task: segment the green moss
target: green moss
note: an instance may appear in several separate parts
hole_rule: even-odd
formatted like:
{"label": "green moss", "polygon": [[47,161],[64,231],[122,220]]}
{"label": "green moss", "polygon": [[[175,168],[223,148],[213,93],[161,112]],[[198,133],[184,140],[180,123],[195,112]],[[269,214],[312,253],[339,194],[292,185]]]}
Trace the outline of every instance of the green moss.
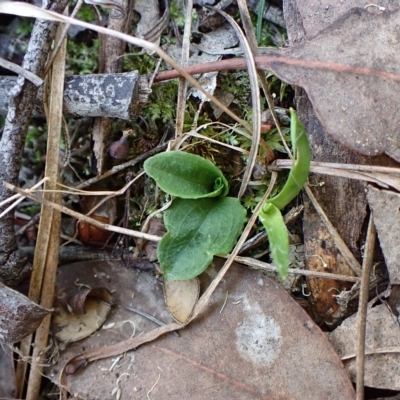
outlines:
{"label": "green moss", "polygon": [[99,39],[94,39],[91,46],[85,43],[79,43],[73,40],[68,40],[67,47],[67,67],[75,74],[81,75],[95,73],[98,69]]}

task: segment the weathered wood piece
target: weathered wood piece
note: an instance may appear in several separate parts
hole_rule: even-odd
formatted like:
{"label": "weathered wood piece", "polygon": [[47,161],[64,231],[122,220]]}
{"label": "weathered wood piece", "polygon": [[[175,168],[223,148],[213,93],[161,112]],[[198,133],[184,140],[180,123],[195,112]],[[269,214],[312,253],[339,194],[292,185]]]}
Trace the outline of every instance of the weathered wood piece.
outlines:
{"label": "weathered wood piece", "polygon": [[[64,91],[64,114],[80,117],[103,117],[116,118],[128,120],[139,114],[141,106],[147,101],[149,90],[146,78],[139,75],[138,70],[126,73],[97,74],[83,75],[75,75],[66,77]],[[9,93],[16,83],[18,77],[12,76],[4,76],[0,78],[0,115],[6,116],[10,100]],[[35,102],[33,116],[43,116],[44,112],[42,98],[42,90],[40,89]]]}

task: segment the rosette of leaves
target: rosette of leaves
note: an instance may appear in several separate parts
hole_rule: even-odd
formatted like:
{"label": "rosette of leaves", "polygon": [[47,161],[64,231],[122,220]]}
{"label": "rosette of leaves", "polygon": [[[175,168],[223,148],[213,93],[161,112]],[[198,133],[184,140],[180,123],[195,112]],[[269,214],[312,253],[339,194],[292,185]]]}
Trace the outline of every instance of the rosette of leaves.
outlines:
{"label": "rosette of leaves", "polygon": [[166,280],[185,280],[193,278],[202,273],[211,263],[214,255],[226,255],[231,251],[242,231],[246,218],[246,211],[237,198],[227,197],[229,188],[228,183],[219,168],[207,160],[199,156],[178,151],[170,151],[153,156],[144,162],[144,168],[147,174],[154,179],[161,189],[174,197],[172,204],[164,213],[164,221],[167,232],[163,237],[158,245],[157,250],[158,259]]}

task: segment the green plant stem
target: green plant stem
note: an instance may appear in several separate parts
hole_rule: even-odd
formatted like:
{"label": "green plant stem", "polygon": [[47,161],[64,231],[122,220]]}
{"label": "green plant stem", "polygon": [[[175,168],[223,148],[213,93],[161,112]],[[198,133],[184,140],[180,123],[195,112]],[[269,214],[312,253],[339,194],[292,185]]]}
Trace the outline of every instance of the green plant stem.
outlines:
{"label": "green plant stem", "polygon": [[307,181],[310,167],[311,154],[307,136],[305,130],[293,109],[291,109],[291,137],[293,150],[294,154],[293,165],[286,183],[280,193],[266,202],[269,203],[274,204],[277,208],[281,210],[297,196],[304,185]]}

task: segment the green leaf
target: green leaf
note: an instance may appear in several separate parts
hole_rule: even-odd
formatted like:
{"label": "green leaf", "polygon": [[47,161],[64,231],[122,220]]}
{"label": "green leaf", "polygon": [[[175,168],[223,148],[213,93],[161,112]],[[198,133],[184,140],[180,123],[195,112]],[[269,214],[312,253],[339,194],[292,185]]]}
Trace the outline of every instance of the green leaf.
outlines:
{"label": "green leaf", "polygon": [[194,278],[204,271],[210,264],[214,255],[226,255],[231,251],[242,231],[246,218],[246,212],[237,198],[224,197],[215,199],[208,198],[193,200],[176,198],[169,209],[164,213],[164,222],[168,232],[164,235],[157,248],[157,255],[166,280],[184,280]]}
{"label": "green leaf", "polygon": [[294,110],[290,108],[291,116],[291,139],[295,158],[286,184],[278,195],[272,198],[267,200],[267,202],[274,204],[277,208],[282,209],[297,196],[306,182],[307,181],[310,167],[311,155],[309,144],[305,129],[298,118]]}
{"label": "green leaf", "polygon": [[272,259],[282,278],[286,279],[289,261],[289,240],[286,226],[285,225],[284,220],[280,211],[275,205],[267,202],[264,205],[259,215],[259,218],[267,232],[269,241]]}
{"label": "green leaf", "polygon": [[144,164],[144,168],[147,174],[154,179],[159,187],[165,192],[177,197],[188,199],[197,199],[209,197],[226,196],[229,190],[228,183],[219,168],[207,160],[199,156],[179,151],[171,151],[156,155],[146,160]]}

